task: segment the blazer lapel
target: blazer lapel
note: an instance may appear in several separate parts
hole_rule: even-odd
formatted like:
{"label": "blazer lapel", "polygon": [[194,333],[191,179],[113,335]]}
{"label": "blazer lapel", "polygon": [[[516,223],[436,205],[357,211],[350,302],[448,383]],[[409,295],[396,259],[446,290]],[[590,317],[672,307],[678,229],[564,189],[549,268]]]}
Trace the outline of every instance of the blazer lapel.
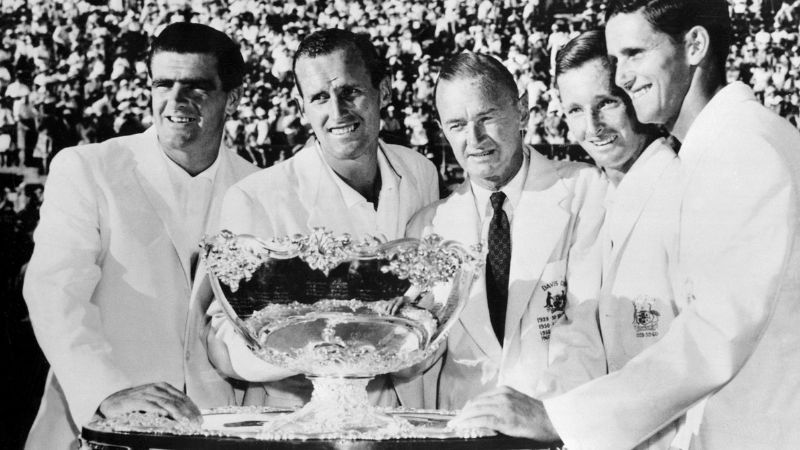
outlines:
{"label": "blazer lapel", "polygon": [[141,144],[137,144],[134,153],[136,164],[134,170],[138,181],[154,212],[162,222],[181,266],[188,283],[191,279],[191,270],[179,251],[177,239],[180,235],[180,230],[176,225],[179,218],[175,217],[175,213],[170,205],[172,204],[173,189],[169,179],[166,165],[164,161],[154,128],[151,128],[144,133],[140,135],[142,140]]}
{"label": "blazer lapel", "polygon": [[[613,242],[609,260],[610,262],[616,261],[620,254],[624,249],[630,235],[660,180],[661,176],[673,159],[677,157],[674,152],[659,139],[649,146],[622,180],[615,194],[613,205],[613,213],[607,216],[609,233],[607,237]],[[608,279],[612,279],[614,274],[608,274]],[[610,267],[617,266],[611,262]]]}
{"label": "blazer lapel", "polygon": [[220,213],[225,194],[228,188],[251,172],[242,173],[238,173],[231,158],[235,157],[228,148],[221,147],[219,153],[220,163],[215,177],[210,205],[208,211],[208,216],[206,220],[205,234],[214,233],[219,232]]}
{"label": "blazer lapel", "polygon": [[403,161],[393,153],[381,142],[378,151],[383,153],[391,169],[397,176],[396,185],[388,187],[387,183],[394,183],[394,180],[382,179],[383,186],[381,194],[387,193],[391,195],[381,195],[379,209],[382,211],[386,210],[395,212],[389,216],[395,219],[392,223],[379,224],[379,228],[385,229],[389,233],[386,237],[389,239],[399,238],[403,236],[407,225],[407,218],[411,217],[415,211],[407,212],[409,205],[418,205],[417,192],[408,180],[403,176],[407,171]]}
{"label": "blazer lapel", "polygon": [[539,155],[538,152],[530,152],[530,163],[526,180],[520,200],[514,212],[512,227],[512,251],[509,276],[510,281],[505,329],[505,336],[512,337],[518,330],[524,312],[527,308],[546,265],[550,260],[556,246],[565,244],[564,233],[572,214],[561,204],[569,198],[569,192],[562,183],[552,162]]}
{"label": "blazer lapel", "polygon": [[[481,231],[480,216],[475,206],[475,201],[468,179],[438,208],[432,222],[433,230],[447,239],[458,241],[465,245],[472,245],[480,243],[480,235]],[[473,341],[478,348],[489,358],[499,360],[502,354],[502,348],[488,320],[489,314],[485,288],[485,270],[482,270],[478,279],[474,280],[470,293],[470,297],[467,302],[459,317],[459,321],[465,332]]]}
{"label": "blazer lapel", "polygon": [[[219,232],[220,213],[225,193],[228,188],[247,175],[247,173],[238,173],[231,159],[234,157],[229,150],[222,147],[219,154],[220,162],[216,175],[213,187],[211,202],[208,210],[204,234],[207,235],[212,235]],[[191,298],[195,298],[199,290],[206,290],[210,292],[210,285],[208,282],[207,273],[203,264],[197,264],[192,289],[192,294]],[[205,313],[205,305],[202,312]]]}
{"label": "blazer lapel", "polygon": [[297,158],[294,165],[295,173],[297,177],[297,189],[302,208],[308,212],[306,225],[309,231],[316,227],[324,227],[328,230],[338,234],[349,232],[354,229],[351,223],[344,200],[336,183],[332,177],[336,176],[332,169],[323,160],[315,139],[311,138],[307,142],[304,148],[292,158]]}
{"label": "blazer lapel", "polygon": [[432,220],[432,224],[435,231],[445,238],[457,241],[465,245],[474,245],[480,243],[480,217],[475,205],[475,201],[468,179],[462,183],[438,208]]}

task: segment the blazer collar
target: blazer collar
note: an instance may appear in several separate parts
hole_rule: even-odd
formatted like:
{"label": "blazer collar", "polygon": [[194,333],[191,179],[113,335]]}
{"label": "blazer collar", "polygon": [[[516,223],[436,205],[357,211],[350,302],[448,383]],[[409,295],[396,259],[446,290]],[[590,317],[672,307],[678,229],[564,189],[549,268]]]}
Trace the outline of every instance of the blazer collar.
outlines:
{"label": "blazer collar", "polygon": [[141,187],[153,210],[163,224],[177,257],[180,262],[187,281],[191,280],[191,268],[187,266],[179,250],[178,245],[181,230],[177,226],[179,219],[171,206],[172,202],[170,198],[174,193],[171,185],[167,168],[162,155],[155,128],[151,127],[143,133],[137,135],[133,144],[133,152],[135,164],[133,169]]}
{"label": "blazer collar", "polygon": [[608,237],[615,243],[611,253],[612,261],[624,247],[626,242],[653,193],[660,182],[661,176],[672,163],[676,162],[677,156],[671,148],[666,144],[665,139],[660,138],[649,145],[644,151],[621,181],[614,194],[610,213],[606,217],[609,232]]}
{"label": "blazer collar", "polygon": [[350,218],[346,211],[345,201],[333,178],[336,176],[332,169],[324,161],[314,138],[310,138],[304,147],[294,156],[293,169],[297,179],[296,187],[299,200],[303,205],[308,214],[307,224],[309,231],[313,228],[322,226],[338,234],[353,229]]}
{"label": "blazer collar", "polygon": [[476,208],[474,198],[469,180],[467,179],[458,186],[454,191],[438,208],[432,220],[432,225],[435,230],[442,230],[447,234],[447,238],[460,242],[465,245],[481,244],[481,230],[480,213]]}
{"label": "blazer collar", "polygon": [[565,230],[569,225],[572,215],[569,209],[570,191],[564,184],[554,163],[535,151],[528,151],[530,164],[526,181],[512,225],[512,251],[509,278],[510,282],[505,329],[505,335],[511,338],[518,331],[523,314],[532,298],[545,267],[551,260],[551,256],[558,250],[558,246],[567,246],[571,237],[569,231]]}
{"label": "blazer collar", "polygon": [[[563,183],[553,162],[536,152],[526,149],[526,158],[529,164],[528,173],[520,200],[515,213],[512,225],[512,252],[509,277],[510,281],[505,336],[512,338],[519,328],[523,313],[529,304],[544,268],[558,245],[566,245],[564,228],[569,224],[571,215],[567,208],[570,192]],[[470,245],[479,243],[481,238],[480,214],[477,210],[469,181],[465,180],[439,207],[432,221],[433,229],[446,233],[446,237]],[[487,320],[488,314],[485,292],[485,279],[483,275],[473,283],[472,296],[478,299],[469,301],[459,320],[478,346],[488,355],[500,356],[502,350]]]}
{"label": "blazer collar", "polygon": [[[443,202],[439,205],[431,222],[433,230],[447,239],[457,241],[467,246],[480,244],[481,230],[480,215],[476,208],[474,197],[468,178]],[[485,270],[481,270],[478,277],[473,281],[468,300],[458,319],[464,331],[481,351],[491,359],[498,360],[502,357],[502,349],[488,320],[489,312],[486,299],[485,282]]]}
{"label": "blazer collar", "polygon": [[[343,232],[359,228],[352,223],[351,216],[345,213],[345,201],[334,179],[337,176],[323,158],[318,147],[315,138],[310,138],[303,149],[294,156],[294,170],[297,177],[297,190],[299,199],[309,212],[307,225],[309,229],[322,225],[335,232]],[[395,211],[393,223],[385,223],[387,238],[402,237],[407,220],[401,212],[401,203],[410,202],[418,195],[413,186],[403,175],[407,171],[405,163],[400,156],[387,149],[383,143],[379,141],[379,150],[384,156],[389,169],[397,175],[393,180],[384,180],[385,185],[382,189],[382,194],[390,189],[395,190],[392,194],[381,198],[381,211]]]}
{"label": "blazer collar", "polygon": [[[191,280],[191,267],[187,266],[186,258],[182,257],[179,248],[182,241],[182,231],[181,224],[183,220],[172,207],[172,202],[173,189],[155,129],[151,127],[143,133],[136,135],[132,144],[135,163],[133,170],[146,197],[151,205],[153,210],[161,221],[177,255],[187,280]],[[230,159],[229,151],[221,147],[219,153],[220,162],[214,182],[211,203],[206,220],[206,232],[215,231],[222,200],[225,190],[236,180],[236,175]]]}

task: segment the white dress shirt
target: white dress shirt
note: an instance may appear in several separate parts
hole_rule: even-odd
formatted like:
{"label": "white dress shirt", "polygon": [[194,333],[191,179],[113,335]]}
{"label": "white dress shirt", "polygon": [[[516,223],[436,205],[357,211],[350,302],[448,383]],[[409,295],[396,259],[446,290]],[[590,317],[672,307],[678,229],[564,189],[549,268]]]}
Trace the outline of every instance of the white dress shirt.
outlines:
{"label": "white dress shirt", "polygon": [[[520,168],[510,181],[500,189],[507,197],[503,204],[503,209],[507,216],[512,232],[510,238],[513,236],[514,217],[514,213],[520,199],[528,173],[529,159],[526,155]],[[489,225],[494,214],[490,199],[491,195],[496,191],[489,190],[471,180],[470,182],[475,202],[476,209],[479,213],[481,231],[480,229],[481,242],[484,248],[487,248]]]}
{"label": "white dress shirt", "polygon": [[[337,186],[348,209],[347,213],[353,218],[352,222],[358,230],[354,230],[354,236],[373,236],[380,235],[389,240],[403,237],[394,235],[394,230],[397,218],[397,206],[399,202],[398,186],[400,181],[400,176],[385,156],[383,149],[379,146],[377,154],[378,162],[378,168],[381,178],[381,188],[379,193],[377,209],[373,203],[368,201],[359,193],[338,176],[328,164],[324,165]],[[317,142],[317,151],[322,151]]]}
{"label": "white dress shirt", "polygon": [[213,164],[199,174],[192,176],[170,158],[162,150],[161,154],[166,165],[171,187],[171,195],[165,196],[175,214],[183,220],[175,222],[182,228],[182,232],[175,236],[179,250],[181,258],[191,270],[192,276],[194,275],[199,252],[199,243],[203,236],[209,213],[214,184],[221,158],[217,157]]}

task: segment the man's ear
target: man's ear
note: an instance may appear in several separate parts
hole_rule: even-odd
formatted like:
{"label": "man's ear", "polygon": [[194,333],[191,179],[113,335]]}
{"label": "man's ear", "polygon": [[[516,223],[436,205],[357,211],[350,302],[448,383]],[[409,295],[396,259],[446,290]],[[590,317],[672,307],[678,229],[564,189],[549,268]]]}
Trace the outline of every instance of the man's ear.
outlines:
{"label": "man's ear", "polygon": [[688,63],[693,66],[697,66],[711,53],[710,36],[708,31],[705,27],[699,26],[694,26],[685,34],[684,38],[686,57]]}
{"label": "man's ear", "polygon": [[380,99],[380,108],[383,109],[391,104],[392,96],[392,92],[390,78],[387,76],[382,79],[378,86]]}
{"label": "man's ear", "polygon": [[293,102],[296,106],[297,104],[298,111],[300,112],[301,116],[305,117],[304,103],[303,102],[301,97],[300,97],[299,94],[295,95],[290,98],[290,102]]}
{"label": "man's ear", "polygon": [[305,116],[304,105],[301,92],[298,84],[295,79],[295,83],[290,93],[290,102],[294,102],[295,105],[297,105],[298,110],[303,117]]}
{"label": "man's ear", "polygon": [[241,98],[243,91],[243,86],[238,87],[233,89],[227,94],[227,99],[225,111],[228,116],[233,115],[237,111]]}
{"label": "man's ear", "polygon": [[527,90],[525,90],[522,95],[520,95],[517,101],[517,106],[520,116],[520,129],[523,130],[527,129],[527,124],[529,116],[529,102]]}

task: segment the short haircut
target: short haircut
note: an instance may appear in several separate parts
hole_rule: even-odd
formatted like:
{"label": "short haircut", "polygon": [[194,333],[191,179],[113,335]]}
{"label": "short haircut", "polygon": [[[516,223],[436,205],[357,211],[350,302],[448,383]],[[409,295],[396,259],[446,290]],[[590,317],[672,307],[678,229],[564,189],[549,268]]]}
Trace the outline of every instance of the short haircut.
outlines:
{"label": "short haircut", "polygon": [[560,49],[556,56],[555,69],[556,88],[558,88],[557,81],[560,76],[572,70],[578,69],[588,63],[598,61],[607,72],[611,93],[621,99],[625,105],[627,113],[633,122],[637,133],[646,134],[653,136],[657,136],[661,134],[660,126],[640,123],[633,112],[634,108],[628,95],[615,82],[615,67],[608,56],[605,38],[603,30],[593,30],[582,33],[571,40]]}
{"label": "short haircut", "polygon": [[614,67],[607,54],[607,49],[603,30],[594,30],[585,32],[572,39],[559,50],[556,56],[555,69],[556,88],[558,77],[567,72],[581,67],[585,64],[592,61],[597,61],[608,71],[610,83],[616,94],[622,94],[621,89],[614,83]]}
{"label": "short haircut", "polygon": [[155,55],[161,52],[172,52],[184,54],[207,54],[212,55],[216,58],[218,74],[225,92],[229,92],[242,85],[245,71],[245,64],[237,43],[224,33],[206,25],[188,22],[176,22],[167,26],[152,42],[148,59],[148,67],[152,73],[152,62]]}
{"label": "short haircut", "polygon": [[695,26],[702,26],[707,30],[710,36],[710,49],[714,62],[714,67],[724,83],[725,75],[725,66],[731,41],[732,27],[726,0],[609,0],[606,11],[606,21],[619,14],[635,13],[640,11],[653,28],[669,35],[674,42],[683,42],[683,37],[688,30]]}
{"label": "short haircut", "polygon": [[387,75],[387,66],[384,60],[378,53],[371,41],[369,35],[340,29],[324,29],[308,35],[299,45],[293,57],[292,71],[298,91],[302,95],[301,87],[298,81],[296,70],[297,61],[302,57],[313,58],[333,53],[339,50],[343,50],[354,53],[360,57],[369,74],[373,87],[378,88],[381,82]]}
{"label": "short haircut", "polygon": [[516,101],[518,97],[518,89],[512,74],[501,62],[492,56],[484,54],[471,52],[463,52],[448,59],[444,62],[438,76],[434,89],[434,100],[440,83],[456,79],[469,79],[476,80],[484,90],[498,97],[504,93],[508,95],[512,101]]}

